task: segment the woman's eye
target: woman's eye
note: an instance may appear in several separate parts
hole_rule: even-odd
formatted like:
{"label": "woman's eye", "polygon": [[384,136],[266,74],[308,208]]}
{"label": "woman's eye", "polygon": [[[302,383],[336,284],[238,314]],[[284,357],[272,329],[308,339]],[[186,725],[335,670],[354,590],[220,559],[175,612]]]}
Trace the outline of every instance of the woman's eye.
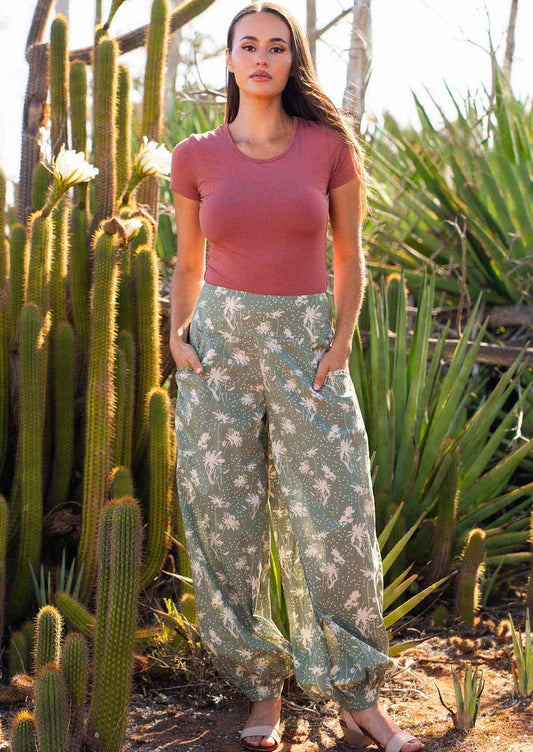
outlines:
{"label": "woman's eye", "polygon": [[[272,49],[278,50],[281,52],[285,51],[283,50],[285,49],[278,46],[271,48]],[[254,48],[253,45],[249,44],[243,46],[243,49]]]}

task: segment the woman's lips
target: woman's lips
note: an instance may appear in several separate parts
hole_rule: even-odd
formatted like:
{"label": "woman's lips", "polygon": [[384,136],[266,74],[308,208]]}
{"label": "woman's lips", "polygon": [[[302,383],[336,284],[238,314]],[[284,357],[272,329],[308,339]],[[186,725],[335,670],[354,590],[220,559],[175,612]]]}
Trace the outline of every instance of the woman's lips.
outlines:
{"label": "woman's lips", "polygon": [[271,76],[262,74],[255,74],[251,76],[252,79],[257,80],[270,80],[271,78]]}

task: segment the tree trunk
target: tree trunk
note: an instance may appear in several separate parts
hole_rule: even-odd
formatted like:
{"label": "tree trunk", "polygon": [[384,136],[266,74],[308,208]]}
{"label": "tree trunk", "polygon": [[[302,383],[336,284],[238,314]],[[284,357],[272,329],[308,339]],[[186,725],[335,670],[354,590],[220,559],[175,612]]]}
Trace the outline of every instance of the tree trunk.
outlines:
{"label": "tree trunk", "polygon": [[508,81],[510,81],[512,63],[515,45],[515,35],[517,12],[518,0],[511,0],[511,7],[509,23],[507,31],[505,60],[504,63],[504,72]]}
{"label": "tree trunk", "polygon": [[358,133],[360,130],[361,119],[364,111],[365,95],[367,86],[370,78],[372,53],[371,0],[354,0],[347,80],[343,101],[343,108],[355,114]]}
{"label": "tree trunk", "polygon": [[26,45],[26,58],[29,64],[29,70],[23,108],[22,136],[19,179],[16,196],[17,220],[25,226],[28,214],[32,211],[31,194],[34,169],[43,157],[41,148],[42,136],[40,132],[41,126],[45,125],[48,118],[47,96],[49,85],[49,45],[42,43],[53,2],[53,0],[39,0],[35,10]]}
{"label": "tree trunk", "polygon": [[307,0],[307,36],[309,43],[310,54],[312,59],[315,70],[317,69],[316,52],[316,0]]}
{"label": "tree trunk", "polygon": [[168,44],[167,62],[163,96],[164,98],[164,111],[167,116],[173,109],[175,99],[177,75],[177,70],[180,59],[180,46],[182,39],[182,33],[180,27],[174,34],[169,37]]}

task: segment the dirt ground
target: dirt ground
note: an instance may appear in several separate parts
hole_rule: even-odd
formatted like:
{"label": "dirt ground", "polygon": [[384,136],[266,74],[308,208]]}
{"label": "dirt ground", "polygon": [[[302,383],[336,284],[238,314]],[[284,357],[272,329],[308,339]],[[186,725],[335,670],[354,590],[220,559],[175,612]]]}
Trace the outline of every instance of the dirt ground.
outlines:
{"label": "dirt ground", "polygon": [[[515,697],[510,666],[510,641],[496,639],[496,624],[511,609],[504,607],[480,618],[470,643],[471,653],[464,641],[458,641],[455,629],[421,630],[421,622],[416,622],[416,632],[412,628],[401,635],[401,641],[426,636],[425,642],[397,657],[398,670],[382,687],[379,702],[402,728],[410,731],[423,741],[427,752],[458,750],[466,752],[533,752],[533,697],[529,703]],[[145,696],[137,693],[131,707],[125,752],[140,750],[144,752],[234,752],[240,749],[238,731],[244,726],[247,715],[247,700],[223,679],[209,687],[208,681],[198,686],[180,686],[170,683],[165,686],[151,687]],[[292,677],[284,684],[281,730],[284,748],[293,752],[307,752],[330,749],[348,750],[351,746],[344,742],[338,721],[338,707],[332,702],[316,702],[303,693]],[[485,682],[475,728],[468,732],[455,729],[451,715],[439,699],[439,690],[445,704],[452,709],[456,708],[455,694],[450,666],[454,666],[462,683],[464,665],[469,662],[478,667]],[[515,605],[512,611],[515,626],[522,623],[524,611]]]}
{"label": "dirt ground", "polygon": [[[469,752],[533,752],[533,697],[529,703],[515,697],[510,666],[510,641],[498,641],[495,633],[498,620],[507,615],[507,608],[502,608],[497,616],[494,612],[481,618],[470,644],[473,652],[464,652],[464,640],[459,646],[456,628],[433,629],[421,619],[397,638],[401,641],[426,636],[425,642],[396,657],[398,671],[382,686],[379,702],[402,728],[410,731],[424,742],[426,752],[442,752],[450,750]],[[238,731],[244,726],[247,715],[247,700],[213,670],[208,670],[203,681],[153,680],[136,675],[123,752],[235,752],[241,748]],[[332,702],[317,702],[303,693],[292,676],[284,685],[280,732],[283,740],[282,748],[293,752],[360,749],[343,742],[338,719],[338,707]],[[439,699],[439,689],[445,704],[455,710],[456,702],[450,666],[454,666],[462,680],[464,665],[470,661],[481,670],[484,683],[480,709],[475,728],[468,732],[455,729],[451,715]],[[0,704],[0,717],[5,731],[17,710],[31,704]],[[513,614],[515,626],[523,623],[523,609],[515,607]]]}

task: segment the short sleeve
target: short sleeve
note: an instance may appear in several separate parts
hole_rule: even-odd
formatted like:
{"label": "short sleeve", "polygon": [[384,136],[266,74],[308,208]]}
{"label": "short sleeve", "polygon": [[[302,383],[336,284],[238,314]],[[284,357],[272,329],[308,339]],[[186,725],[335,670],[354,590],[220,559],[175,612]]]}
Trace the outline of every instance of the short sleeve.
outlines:
{"label": "short sleeve", "polygon": [[330,179],[328,185],[328,191],[332,188],[342,185],[357,177],[358,174],[352,160],[353,147],[346,143],[340,135],[336,131],[329,139],[330,175]]}
{"label": "short sleeve", "polygon": [[176,145],[172,153],[170,183],[171,190],[194,200],[200,200],[200,195],[197,185],[196,166],[195,155],[191,138],[190,137],[183,140]]}

